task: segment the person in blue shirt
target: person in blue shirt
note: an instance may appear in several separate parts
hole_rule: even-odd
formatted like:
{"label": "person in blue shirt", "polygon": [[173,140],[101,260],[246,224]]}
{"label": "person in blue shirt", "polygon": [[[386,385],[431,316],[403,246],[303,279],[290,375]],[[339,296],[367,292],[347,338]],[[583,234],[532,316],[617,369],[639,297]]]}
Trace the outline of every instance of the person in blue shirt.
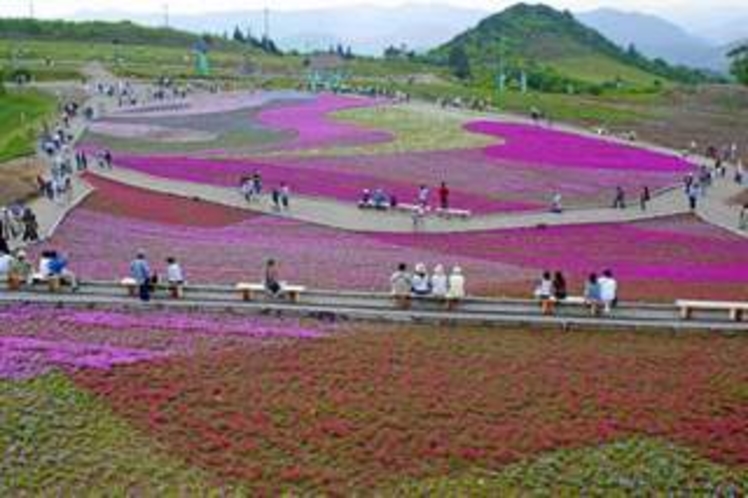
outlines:
{"label": "person in blue shirt", "polygon": [[151,270],[145,255],[144,251],[139,251],[135,260],[133,260],[130,266],[130,272],[133,279],[137,282],[139,289],[139,296],[142,301],[146,302],[150,301],[150,297],[152,278]]}
{"label": "person in blue shirt", "polygon": [[48,263],[48,270],[50,276],[59,278],[61,283],[70,285],[74,291],[78,291],[78,281],[76,275],[68,269],[68,260],[64,255],[58,252],[54,252]]}

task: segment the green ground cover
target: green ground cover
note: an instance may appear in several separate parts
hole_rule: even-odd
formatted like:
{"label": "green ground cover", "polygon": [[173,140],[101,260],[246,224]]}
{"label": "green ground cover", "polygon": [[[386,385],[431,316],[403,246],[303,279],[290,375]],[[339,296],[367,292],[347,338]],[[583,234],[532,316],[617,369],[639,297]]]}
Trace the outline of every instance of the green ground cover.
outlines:
{"label": "green ground cover", "polygon": [[535,496],[653,496],[738,496],[748,488],[748,473],[732,470],[699,457],[690,451],[657,439],[637,438],[595,447],[556,451],[509,466],[496,473],[478,471],[462,477],[448,477],[406,484],[390,493],[399,496],[462,496],[481,497],[530,495]]}
{"label": "green ground cover", "polygon": [[5,94],[0,94],[0,163],[22,156],[33,153],[35,140],[41,124],[46,119],[54,112],[56,105],[55,98],[36,91],[12,91]]}
{"label": "green ground cover", "polygon": [[147,491],[146,495],[157,496],[207,493],[209,488],[201,472],[189,468],[154,446],[152,439],[138,433],[113,415],[110,410],[91,396],[76,389],[67,378],[58,373],[22,382],[0,381],[0,455],[0,495],[11,496],[26,494],[31,496],[48,495],[77,496],[86,495],[129,496]]}
{"label": "green ground cover", "polygon": [[367,155],[461,149],[485,147],[496,142],[491,137],[470,133],[462,129],[466,120],[457,116],[428,109],[418,109],[402,106],[384,106],[356,109],[339,112],[332,116],[341,121],[373,129],[386,131],[393,134],[395,138],[390,142],[353,147],[339,147],[311,152],[327,155]]}

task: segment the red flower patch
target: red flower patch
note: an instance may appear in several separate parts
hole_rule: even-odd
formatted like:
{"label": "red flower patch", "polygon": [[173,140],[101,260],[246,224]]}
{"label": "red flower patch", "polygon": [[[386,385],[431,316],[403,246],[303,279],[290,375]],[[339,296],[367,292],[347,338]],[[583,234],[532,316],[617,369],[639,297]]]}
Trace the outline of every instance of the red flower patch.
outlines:
{"label": "red flower patch", "polygon": [[167,195],[132,187],[92,175],[86,175],[86,180],[97,190],[83,203],[82,207],[98,212],[144,221],[195,227],[223,227],[241,222],[258,215],[244,210],[224,207],[214,204],[172,195]]}
{"label": "red flower patch", "polygon": [[[664,438],[689,447],[710,458],[732,465],[748,465],[748,406],[744,389],[748,381],[748,339],[713,336],[686,336],[589,333],[564,334],[486,330],[401,329],[358,333],[260,351],[234,350],[190,358],[116,368],[112,375],[89,370],[75,374],[75,382],[107,399],[114,410],[192,464],[208,470],[221,479],[246,482],[254,491],[275,494],[284,491],[342,494],[385,487],[403,479],[435,477],[476,468],[496,469],[514,461],[558,448],[583,447],[641,434]],[[155,386],[175,396],[142,396]],[[168,423],[153,418],[152,413],[168,413]]]}

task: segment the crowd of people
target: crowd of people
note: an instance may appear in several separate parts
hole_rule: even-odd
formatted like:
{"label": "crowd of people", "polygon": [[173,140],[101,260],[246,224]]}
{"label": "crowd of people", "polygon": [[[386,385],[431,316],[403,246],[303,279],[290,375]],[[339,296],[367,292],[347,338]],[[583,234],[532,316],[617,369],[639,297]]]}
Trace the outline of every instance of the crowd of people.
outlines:
{"label": "crowd of people", "polygon": [[[597,316],[602,313],[609,314],[618,303],[618,283],[611,270],[605,270],[599,277],[597,273],[590,274],[584,285],[583,294],[583,304],[587,306],[593,316]],[[534,297],[540,302],[541,312],[545,315],[553,315],[557,307],[569,299],[569,293],[566,279],[562,272],[558,271],[553,274],[549,271],[545,271],[542,275],[534,290]]]}
{"label": "crowd of people", "polygon": [[448,275],[443,265],[436,265],[430,275],[425,264],[419,263],[415,265],[413,273],[409,271],[407,264],[400,263],[390,279],[391,294],[400,308],[409,308],[411,297],[431,297],[452,302],[462,299],[466,294],[466,280],[459,265],[454,267]]}
{"label": "crowd of people", "polygon": [[[240,192],[248,203],[261,200],[263,193],[263,178],[259,172],[255,172],[250,176],[243,177],[240,181]],[[291,190],[289,185],[285,182],[281,182],[278,186],[270,190],[270,197],[273,209],[277,212],[290,210],[291,200]]]}

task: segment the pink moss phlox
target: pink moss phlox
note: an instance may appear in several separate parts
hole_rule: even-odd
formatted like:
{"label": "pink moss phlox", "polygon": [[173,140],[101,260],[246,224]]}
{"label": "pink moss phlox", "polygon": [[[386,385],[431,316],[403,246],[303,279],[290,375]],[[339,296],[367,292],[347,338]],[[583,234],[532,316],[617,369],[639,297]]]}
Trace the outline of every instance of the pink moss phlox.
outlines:
{"label": "pink moss phlox", "polygon": [[683,173],[693,169],[691,164],[678,157],[650,151],[629,145],[531,125],[486,121],[478,121],[467,124],[465,128],[469,131],[502,138],[506,143],[488,147],[484,150],[488,156],[493,158],[517,161],[530,164],[538,164],[565,167],[635,171],[656,171],[678,173]]}

